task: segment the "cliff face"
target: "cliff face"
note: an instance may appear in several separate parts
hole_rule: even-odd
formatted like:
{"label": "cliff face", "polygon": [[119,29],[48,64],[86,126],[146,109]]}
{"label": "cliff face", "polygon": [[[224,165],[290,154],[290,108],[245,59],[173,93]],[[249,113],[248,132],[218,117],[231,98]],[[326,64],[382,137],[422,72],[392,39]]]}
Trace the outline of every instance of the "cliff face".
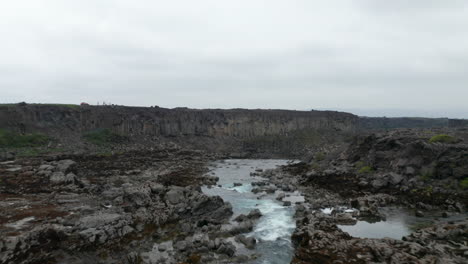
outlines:
{"label": "cliff face", "polygon": [[19,132],[66,130],[72,133],[78,133],[100,128],[107,128],[118,133],[131,136],[138,135],[163,136],[171,137],[185,135],[216,137],[237,137],[244,138],[269,135],[283,135],[289,132],[302,129],[330,129],[346,131],[353,131],[356,127],[357,117],[351,114],[338,112],[270,110],[247,110],[241,109],[225,110],[211,109],[207,110],[130,107],[107,106],[97,107],[88,106],[84,107],[49,106],[31,105],[20,107],[6,107],[0,108],[0,127],[12,129]]}
{"label": "cliff face", "polygon": [[445,118],[421,118],[405,117],[397,118],[375,117],[359,117],[359,127],[366,130],[382,130],[401,128],[435,128],[448,127],[449,123],[449,119]]}
{"label": "cliff face", "polygon": [[449,127],[452,128],[468,128],[468,120],[466,119],[449,119],[448,124]]}
{"label": "cliff face", "polygon": [[154,140],[169,139],[176,141],[183,141],[212,148],[217,148],[221,145],[231,145],[238,141],[237,151],[242,151],[243,142],[255,140],[256,138],[287,137],[298,131],[326,131],[352,133],[357,129],[358,117],[353,114],[325,111],[252,110],[237,109],[227,110],[212,109],[200,110],[181,108],[171,109],[157,108],[109,106],[59,106],[37,105],[18,106],[0,107],[0,127],[22,133],[40,132],[58,139],[63,143],[80,142],[83,134],[92,130],[107,128],[114,132],[138,141],[144,139]]}

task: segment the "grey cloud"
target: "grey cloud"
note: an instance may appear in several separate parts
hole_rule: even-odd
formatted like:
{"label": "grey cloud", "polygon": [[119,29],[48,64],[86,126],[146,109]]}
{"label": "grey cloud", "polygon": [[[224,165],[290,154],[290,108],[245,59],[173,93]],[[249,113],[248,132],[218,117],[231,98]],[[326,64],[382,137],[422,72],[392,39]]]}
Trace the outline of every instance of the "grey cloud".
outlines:
{"label": "grey cloud", "polygon": [[445,115],[468,118],[468,108],[464,98],[468,98],[468,34],[468,1],[403,0],[315,1],[246,0],[234,1],[143,1],[133,2],[111,1],[62,1],[46,0],[39,2],[12,1],[2,4],[0,11],[0,58],[0,85],[2,92],[0,103],[17,101],[69,103],[107,101],[116,104],[231,108],[235,107],[304,109],[319,108],[353,109],[371,115],[415,113],[434,116]]}

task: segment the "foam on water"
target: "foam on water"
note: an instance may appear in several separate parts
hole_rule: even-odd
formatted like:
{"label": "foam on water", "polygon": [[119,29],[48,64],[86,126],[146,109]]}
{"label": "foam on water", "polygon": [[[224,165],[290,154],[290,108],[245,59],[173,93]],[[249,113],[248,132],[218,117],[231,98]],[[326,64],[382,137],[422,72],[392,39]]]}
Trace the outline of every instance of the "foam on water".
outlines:
{"label": "foam on water", "polygon": [[240,193],[247,193],[251,191],[252,189],[252,185],[250,184],[245,184],[241,186],[229,187],[225,187],[226,189],[236,191]]}
{"label": "foam on water", "polygon": [[293,209],[284,207],[271,200],[266,200],[258,207],[263,215],[259,222],[252,233],[253,236],[260,240],[267,241],[274,241],[278,239],[283,239],[290,240],[290,236],[295,227],[295,222],[291,220],[294,212]]}
{"label": "foam on water", "polygon": [[[276,201],[274,195],[268,195],[259,200],[257,195],[252,193],[252,182],[262,180],[261,178],[249,176],[251,171],[252,173],[256,169],[267,169],[274,168],[278,165],[284,165],[288,161],[280,160],[227,160],[226,162],[215,164],[213,174],[219,177],[219,183],[222,187],[202,188],[203,192],[209,195],[219,195],[227,202],[232,203],[234,214],[233,218],[240,214],[247,214],[254,209],[259,209],[263,215],[255,226],[253,231],[246,235],[251,237],[255,237],[258,241],[256,248],[249,253],[258,255],[258,258],[248,263],[282,264],[288,263],[292,260],[293,248],[291,242],[291,235],[295,228],[295,222],[293,218],[294,212],[294,207],[286,207]],[[290,197],[291,201],[299,201],[304,198],[299,195]],[[242,186],[233,186],[234,182],[242,183]]]}
{"label": "foam on water", "polygon": [[325,209],[321,209],[322,213],[330,215],[333,211],[333,208],[323,208]]}

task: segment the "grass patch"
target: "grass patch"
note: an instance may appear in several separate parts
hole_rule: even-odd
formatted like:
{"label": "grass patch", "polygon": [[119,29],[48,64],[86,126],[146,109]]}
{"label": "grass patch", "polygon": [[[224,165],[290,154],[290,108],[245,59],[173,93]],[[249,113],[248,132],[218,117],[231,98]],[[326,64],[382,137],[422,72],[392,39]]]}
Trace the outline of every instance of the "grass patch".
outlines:
{"label": "grass patch", "polygon": [[456,138],[445,134],[442,134],[434,136],[428,141],[431,143],[443,143],[450,144],[457,143],[458,141]]}
{"label": "grass patch", "polygon": [[310,166],[310,168],[317,171],[320,170],[320,165],[319,164],[314,162],[314,164],[313,162]]}
{"label": "grass patch", "polygon": [[355,168],[359,169],[367,165],[363,162],[361,161],[357,161],[359,162],[356,162],[354,166],[355,166]]}
{"label": "grass patch", "polygon": [[41,104],[39,105],[52,106],[65,107],[75,109],[80,107],[80,105],[72,104]]}
{"label": "grass patch", "polygon": [[25,148],[20,150],[19,150],[17,154],[18,157],[31,157],[40,155],[40,150],[39,150],[35,148]]}
{"label": "grass patch", "polygon": [[374,170],[371,166],[366,165],[364,162],[360,161],[359,161],[355,163],[355,168],[356,168],[358,173],[361,174],[369,174],[375,171]]}
{"label": "grass patch", "polygon": [[30,104],[24,103],[9,103],[5,104],[0,104],[0,107],[13,107],[22,105],[24,106],[28,105],[37,106],[53,106],[62,107],[73,108],[73,109],[81,107],[79,106],[81,105],[73,104],[42,104],[34,103]]}
{"label": "grass patch", "polygon": [[373,172],[375,170],[372,167],[368,166],[364,166],[358,170],[358,173],[361,174],[369,174]]}
{"label": "grass patch", "polygon": [[460,181],[460,187],[464,189],[468,189],[468,178],[466,178]]}
{"label": "grass patch", "polygon": [[22,148],[17,152],[17,156],[20,157],[30,157],[48,154],[55,153],[64,152],[65,150],[61,148],[49,148],[45,149],[41,148]]}
{"label": "grass patch", "polygon": [[0,104],[0,107],[13,107],[17,105],[18,104]]}
{"label": "grass patch", "polygon": [[120,143],[127,140],[127,138],[111,131],[110,129],[96,129],[98,130],[91,131],[84,134],[83,137],[88,141],[96,145],[106,145],[114,143]]}
{"label": "grass patch", "polygon": [[44,145],[49,141],[49,138],[45,135],[37,133],[29,134],[24,134],[24,135],[1,129],[0,130],[0,147],[9,148],[17,148],[32,147],[36,147]]}
{"label": "grass patch", "polygon": [[315,160],[319,161],[323,161],[325,158],[326,154],[324,152],[320,152],[315,155]]}
{"label": "grass patch", "polygon": [[429,167],[425,167],[421,169],[420,173],[419,178],[424,181],[428,181],[434,178],[435,176],[435,172],[434,168]]}
{"label": "grass patch", "polygon": [[432,179],[433,175],[429,173],[425,173],[427,174],[423,174],[418,177],[423,181],[428,181]]}

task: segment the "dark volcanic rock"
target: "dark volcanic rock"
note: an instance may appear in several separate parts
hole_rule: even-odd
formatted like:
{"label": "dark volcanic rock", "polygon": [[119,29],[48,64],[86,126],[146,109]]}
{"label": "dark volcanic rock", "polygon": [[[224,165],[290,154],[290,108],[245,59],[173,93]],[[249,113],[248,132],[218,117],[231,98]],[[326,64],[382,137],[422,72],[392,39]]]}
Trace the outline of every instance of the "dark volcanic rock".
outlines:
{"label": "dark volcanic rock", "polygon": [[[348,113],[325,111],[252,110],[242,109],[223,110],[219,109],[192,109],[184,108],[168,109],[157,107],[92,106],[74,107],[43,105],[28,105],[24,106],[9,106],[0,108],[0,127],[6,129],[23,133],[41,132],[62,143],[62,147],[66,147],[73,151],[81,150],[87,152],[92,148],[97,148],[83,140],[83,133],[107,129],[115,134],[112,140],[116,142],[113,150],[124,148],[140,149],[157,147],[162,141],[169,142],[176,142],[187,147],[192,147],[220,153],[229,152],[232,156],[243,157],[255,155],[275,156],[297,156],[301,153],[305,154],[311,142],[305,141],[301,135],[305,132],[316,133],[327,131],[311,145],[321,144],[327,142],[322,137],[334,140],[332,136],[350,133],[356,130],[358,123],[358,117]],[[262,143],[275,140],[275,145]],[[8,154],[3,154],[4,158],[8,158]]]}
{"label": "dark volcanic rock", "polygon": [[255,209],[251,211],[250,211],[248,215],[240,214],[242,215],[237,216],[234,220],[234,221],[241,222],[249,220],[255,220],[259,219],[262,215],[259,209]]}
{"label": "dark volcanic rock", "polygon": [[292,263],[338,263],[344,260],[348,263],[450,263],[465,263],[468,257],[464,255],[466,248],[463,244],[466,239],[466,234],[468,226],[466,221],[455,224],[447,224],[434,228],[424,229],[404,238],[404,241],[387,238],[383,239],[368,239],[354,238],[337,228],[335,218],[319,213],[315,213],[299,219],[297,229],[293,235],[293,240],[296,250]]}
{"label": "dark volcanic rock", "polygon": [[[139,263],[159,263],[163,260],[176,263],[184,262],[194,254],[199,254],[207,258],[216,258],[215,251],[224,256],[232,256],[235,252],[235,247],[227,242],[219,243],[210,254],[208,235],[213,236],[220,234],[221,225],[227,223],[232,213],[232,207],[219,197],[209,197],[200,192],[200,185],[205,182],[204,169],[207,159],[197,152],[199,158],[194,160],[193,152],[167,149],[138,153],[132,152],[108,156],[77,155],[57,158],[56,160],[26,159],[0,165],[3,183],[0,194],[0,263],[76,263],[76,259],[85,258],[87,263],[119,263],[123,260]],[[246,223],[242,227],[238,227],[237,231],[251,230],[253,224]],[[155,240],[166,240],[153,246]],[[172,238],[169,244],[167,237]]]}

